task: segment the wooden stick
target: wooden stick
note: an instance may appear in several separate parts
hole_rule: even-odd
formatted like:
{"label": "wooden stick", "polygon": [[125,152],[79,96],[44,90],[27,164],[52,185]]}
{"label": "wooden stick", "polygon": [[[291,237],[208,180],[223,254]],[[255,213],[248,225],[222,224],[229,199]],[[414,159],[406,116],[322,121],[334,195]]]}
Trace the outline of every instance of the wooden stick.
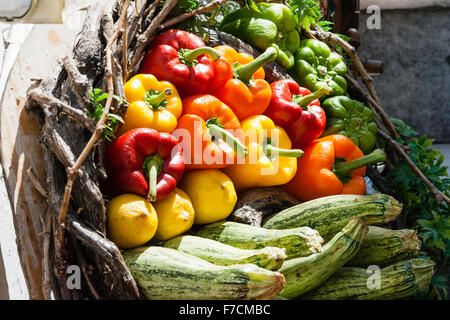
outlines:
{"label": "wooden stick", "polygon": [[231,0],[215,0],[203,6],[186,13],[180,15],[167,21],[163,24],[162,24],[157,28],[160,30],[166,29],[166,28],[184,21],[193,16],[210,10],[223,4]]}
{"label": "wooden stick", "polygon": [[45,300],[50,300],[51,298],[52,287],[51,282],[52,274],[49,261],[50,261],[50,257],[49,253],[50,249],[51,224],[51,216],[49,213],[49,209],[45,210],[44,218],[42,215],[40,218],[42,229],[43,230],[41,234],[43,238],[43,250],[42,271],[43,269],[42,276],[42,289],[44,296]]}
{"label": "wooden stick", "polygon": [[[123,77],[123,81],[125,82],[127,81],[127,77],[128,71],[127,73],[128,61],[128,45],[127,32],[122,32],[122,63]],[[128,15],[126,14],[123,22],[124,26],[125,30],[126,29],[128,20]],[[125,7],[125,0],[122,0],[122,6]],[[135,2],[135,6],[136,12],[138,15],[137,9],[137,5]]]}

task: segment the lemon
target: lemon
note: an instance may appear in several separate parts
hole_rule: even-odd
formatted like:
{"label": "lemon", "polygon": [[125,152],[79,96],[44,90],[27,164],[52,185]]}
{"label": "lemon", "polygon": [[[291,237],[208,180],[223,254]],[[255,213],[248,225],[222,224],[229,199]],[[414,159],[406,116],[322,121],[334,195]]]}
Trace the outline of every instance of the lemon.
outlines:
{"label": "lemon", "polygon": [[156,232],[158,224],[157,214],[152,204],[142,197],[132,194],[123,194],[111,200],[107,205],[108,229],[108,234],[110,238],[118,247],[123,249],[137,247],[142,245],[152,239]]}
{"label": "lemon", "polygon": [[237,201],[237,195],[233,184],[230,178],[221,171],[212,169],[206,170],[198,170],[187,172],[184,176],[180,183],[180,188],[188,194],[191,199],[195,212],[194,224],[206,224],[216,222],[224,219],[230,215]]}
{"label": "lemon", "polygon": [[194,208],[188,195],[180,189],[176,188],[174,192],[166,198],[154,204],[155,209],[158,217],[158,227],[156,233],[155,238],[159,240],[167,240],[183,233],[190,229],[192,227],[194,220]]}

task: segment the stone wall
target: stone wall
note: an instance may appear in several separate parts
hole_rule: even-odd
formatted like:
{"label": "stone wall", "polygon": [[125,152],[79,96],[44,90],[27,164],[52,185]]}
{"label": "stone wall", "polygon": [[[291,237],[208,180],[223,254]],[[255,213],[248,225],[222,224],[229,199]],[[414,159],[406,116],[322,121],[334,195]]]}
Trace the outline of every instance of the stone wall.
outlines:
{"label": "stone wall", "polygon": [[381,30],[367,30],[366,23],[368,15],[362,9],[361,24],[361,45],[358,50],[361,57],[382,60],[386,66],[383,75],[374,76],[375,85],[383,106],[391,116],[401,118],[418,131],[434,138],[439,142],[450,142],[450,8],[436,7],[430,7],[411,10],[381,10]]}

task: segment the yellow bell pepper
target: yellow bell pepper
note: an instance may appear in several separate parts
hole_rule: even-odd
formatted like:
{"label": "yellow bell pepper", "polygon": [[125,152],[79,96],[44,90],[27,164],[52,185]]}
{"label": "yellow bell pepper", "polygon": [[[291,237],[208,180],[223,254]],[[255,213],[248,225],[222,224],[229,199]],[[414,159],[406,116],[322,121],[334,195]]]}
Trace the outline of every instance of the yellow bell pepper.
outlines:
{"label": "yellow bell pepper", "polygon": [[174,85],[166,81],[158,81],[154,75],[148,74],[138,74],[127,82],[124,89],[126,100],[130,103],[124,117],[124,123],[119,130],[119,135],[135,128],[152,128],[160,132],[172,133],[175,129],[177,125],[177,119],[181,116],[182,110],[182,103],[177,90]]}
{"label": "yellow bell pepper", "polygon": [[285,130],[275,125],[271,119],[263,115],[259,115],[250,117],[241,122],[242,133],[243,135],[241,141],[244,141],[249,152],[243,161],[237,160],[237,163],[222,170],[231,178],[237,191],[240,192],[246,189],[253,187],[273,186],[285,184],[291,180],[295,175],[297,170],[297,158],[303,157],[303,151],[299,149],[291,149],[292,145],[290,140]]}

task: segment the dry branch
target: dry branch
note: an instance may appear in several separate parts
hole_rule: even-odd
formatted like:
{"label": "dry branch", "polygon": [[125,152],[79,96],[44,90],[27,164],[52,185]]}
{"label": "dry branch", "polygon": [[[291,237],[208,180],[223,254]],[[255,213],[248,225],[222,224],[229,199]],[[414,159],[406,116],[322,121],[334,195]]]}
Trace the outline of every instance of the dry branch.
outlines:
{"label": "dry branch", "polygon": [[74,119],[78,121],[87,129],[91,132],[94,132],[96,124],[94,119],[89,118],[81,109],[76,109],[64,102],[56,98],[52,95],[46,94],[39,88],[31,89],[28,94],[31,98],[45,107],[51,108],[53,105],[59,109],[59,112],[63,112],[65,113]]}

